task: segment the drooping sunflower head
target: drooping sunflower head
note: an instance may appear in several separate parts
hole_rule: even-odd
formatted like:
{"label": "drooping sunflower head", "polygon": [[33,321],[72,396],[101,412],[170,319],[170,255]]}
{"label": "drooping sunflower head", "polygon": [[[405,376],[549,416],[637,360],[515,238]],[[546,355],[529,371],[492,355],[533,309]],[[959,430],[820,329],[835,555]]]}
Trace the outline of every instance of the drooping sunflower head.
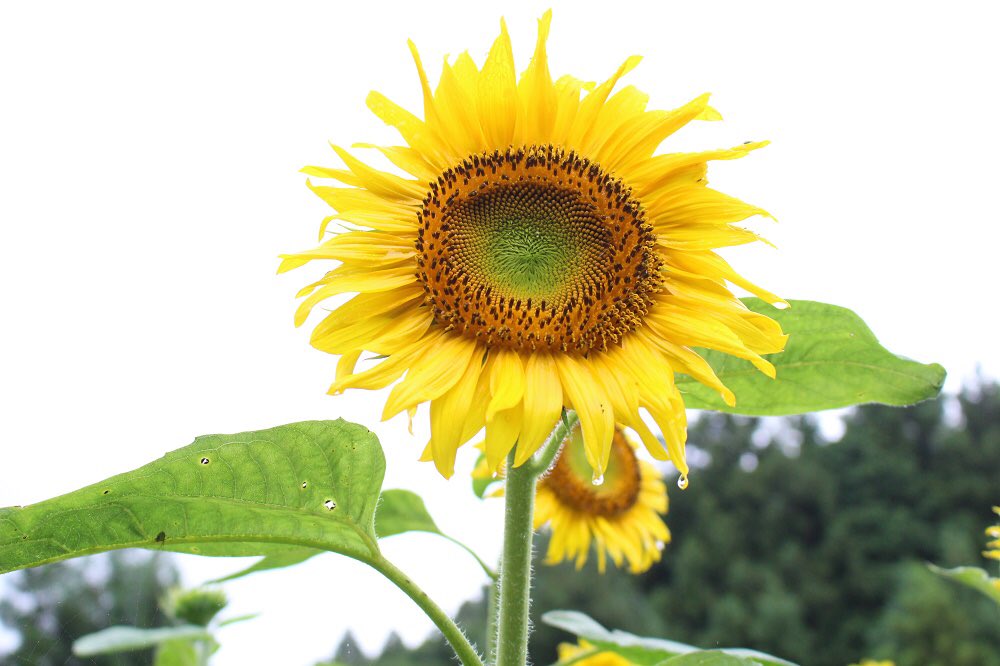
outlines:
{"label": "drooping sunflower head", "polygon": [[637,458],[633,445],[620,429],[616,430],[606,471],[599,483],[594,483],[579,428],[574,428],[566,439],[554,465],[537,484],[534,523],[536,530],[547,525],[551,532],[546,560],[549,565],[572,560],[579,569],[586,563],[592,546],[596,552],[599,571],[605,572],[608,556],[617,567],[627,566],[631,573],[642,573],[660,559],[662,547],[670,540],[670,533],[661,516],[667,512],[668,498],[665,484],[655,467]]}
{"label": "drooping sunflower head", "polygon": [[[714,250],[755,240],[758,236],[734,224],[764,211],[706,187],[707,161],[742,157],[763,143],[701,153],[656,153],[662,141],[690,121],[719,119],[704,95],[672,111],[646,110],[647,95],[619,82],[640,60],[630,56],[605,82],[595,85],[568,76],[552,79],[545,54],[551,14],[545,13],[531,63],[518,78],[505,25],[481,67],[466,53],[445,64],[434,90],[414,46],[410,44],[424,98],[423,118],[410,113],[374,91],[367,100],[371,111],[401,133],[405,146],[375,147],[396,171],[374,169],[339,147],[334,148],[347,168],[306,167],[307,174],[339,181],[343,186],[309,185],[336,210],[321,226],[321,239],[334,218],[346,227],[312,250],[283,256],[282,271],[319,258],[341,263],[305,290],[295,321],[301,325],[316,304],[334,296],[355,294],[318,323],[311,340],[317,348],[341,356],[331,391],[393,387],[382,415],[387,418],[429,402],[431,435],[425,454],[446,477],[452,475],[456,449],[485,427],[487,460],[494,471],[512,450],[515,465],[527,461],[551,430],[564,406],[580,414],[586,463],[595,475],[605,474],[612,453],[615,423],[634,428],[654,457],[671,460],[686,475],[684,403],[674,384],[674,373],[685,373],[716,389],[731,404],[735,398],[693,348],[714,348],[748,360],[773,377],[773,368],[761,355],[782,350],[785,338],[775,321],[749,311],[728,289],[732,283],[774,303],[780,299],[741,278]],[[659,425],[662,441],[646,425],[639,411],[644,409]]]}

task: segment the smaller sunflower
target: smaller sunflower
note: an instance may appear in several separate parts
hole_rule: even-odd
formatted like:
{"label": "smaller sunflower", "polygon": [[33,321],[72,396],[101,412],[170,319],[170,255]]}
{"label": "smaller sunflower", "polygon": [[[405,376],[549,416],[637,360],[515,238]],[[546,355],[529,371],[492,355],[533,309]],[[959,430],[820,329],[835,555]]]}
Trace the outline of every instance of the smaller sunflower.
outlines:
{"label": "smaller sunflower", "polygon": [[534,524],[536,530],[547,524],[552,529],[545,563],[554,564],[571,559],[579,569],[586,563],[592,542],[596,549],[599,570],[604,573],[608,556],[620,568],[627,561],[629,572],[642,573],[660,559],[662,546],[670,540],[670,532],[661,517],[668,509],[666,486],[655,466],[637,458],[634,443],[628,440],[620,428],[615,429],[609,462],[602,481],[595,485],[586,455],[581,429],[578,424],[569,434],[555,463],[537,485]]}
{"label": "smaller sunflower", "polygon": [[[994,525],[986,528],[985,533],[991,540],[986,544],[987,550],[983,551],[983,556],[989,559],[1000,560],[1000,525]],[[1000,506],[994,506],[993,511],[1000,516]],[[996,580],[994,584],[1000,589],[1000,580]]]}
{"label": "smaller sunflower", "polygon": [[569,661],[575,659],[574,666],[636,666],[633,662],[619,655],[609,652],[599,652],[597,648],[585,640],[580,638],[578,645],[563,643],[558,646],[558,657],[560,662]]}

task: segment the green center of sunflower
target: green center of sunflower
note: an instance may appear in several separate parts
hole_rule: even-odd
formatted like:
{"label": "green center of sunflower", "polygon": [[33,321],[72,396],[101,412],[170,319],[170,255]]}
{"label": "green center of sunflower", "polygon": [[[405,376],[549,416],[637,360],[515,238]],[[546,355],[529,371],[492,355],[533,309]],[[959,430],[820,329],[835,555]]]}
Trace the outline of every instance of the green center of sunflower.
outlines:
{"label": "green center of sunflower", "polygon": [[566,301],[572,288],[591,271],[602,263],[607,234],[591,206],[580,200],[575,192],[532,182],[498,185],[477,196],[457,202],[448,213],[455,222],[451,240],[451,255],[453,262],[480,283],[490,282],[499,292],[517,300],[558,303]]}
{"label": "green center of sunflower", "polygon": [[420,223],[417,242],[419,275],[437,323],[491,345],[526,350],[546,349],[585,354],[617,342],[639,325],[660,286],[660,260],[654,249],[655,236],[639,204],[624,185],[591,162],[547,145],[471,156],[433,182],[419,215]]}
{"label": "green center of sunflower", "polygon": [[635,452],[620,429],[616,429],[612,444],[611,456],[602,482],[598,485],[592,481],[592,469],[586,458],[580,429],[578,424],[567,438],[554,466],[538,483],[548,488],[564,504],[582,513],[607,517],[618,516],[632,508],[637,503],[641,487],[641,472]]}

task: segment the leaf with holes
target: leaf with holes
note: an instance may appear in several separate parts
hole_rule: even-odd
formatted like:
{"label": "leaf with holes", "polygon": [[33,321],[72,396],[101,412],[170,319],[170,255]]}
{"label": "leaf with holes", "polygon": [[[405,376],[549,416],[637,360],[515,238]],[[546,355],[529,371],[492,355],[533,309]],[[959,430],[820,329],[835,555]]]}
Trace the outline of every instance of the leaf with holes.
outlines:
{"label": "leaf with holes", "polygon": [[369,562],[380,556],[375,535],[374,515],[386,464],[376,436],[363,426],[339,420],[297,423],[255,432],[198,437],[195,442],[143,467],[59,497],[28,506],[0,509],[0,573],[87,554],[128,547],[159,548],[223,556],[270,555],[291,546],[331,551]]}
{"label": "leaf with holes", "polygon": [[678,375],[676,380],[687,407],[758,416],[790,415],[867,403],[879,403],[897,406],[904,406],[935,397],[941,389],[947,372],[939,364],[922,364],[893,354],[879,344],[873,333],[855,313],[842,307],[810,301],[790,301],[791,308],[779,310],[756,298],[747,298],[742,300],[750,310],[775,319],[789,336],[785,351],[764,356],[776,367],[777,378],[771,380],[746,361],[721,352],[701,349],[697,350],[710,364],[720,379],[736,395],[736,405],[732,407],[725,404],[716,392],[685,375]]}
{"label": "leaf with holes", "polygon": [[[724,648],[705,652],[695,647],[683,643],[663,639],[642,637],[618,630],[608,630],[587,615],[578,611],[557,610],[545,613],[542,617],[543,623],[562,629],[583,639],[603,651],[618,655],[639,666],[659,666],[664,663],[679,664],[717,664],[721,666],[741,664],[745,666],[796,666],[791,662],[760,652],[739,648]],[[676,656],[705,655],[722,655],[730,661],[711,661],[699,662],[696,656],[689,657],[692,661],[672,661]]]}

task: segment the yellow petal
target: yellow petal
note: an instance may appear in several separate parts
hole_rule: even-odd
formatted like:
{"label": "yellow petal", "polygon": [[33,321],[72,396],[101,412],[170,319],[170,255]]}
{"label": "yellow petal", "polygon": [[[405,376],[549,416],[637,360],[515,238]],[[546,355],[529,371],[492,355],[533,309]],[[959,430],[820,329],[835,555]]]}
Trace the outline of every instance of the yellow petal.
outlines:
{"label": "yellow petal", "polygon": [[557,113],[557,98],[548,65],[546,47],[553,12],[547,10],[538,22],[538,34],[534,54],[528,67],[523,74],[518,85],[518,93],[524,108],[522,115],[525,121],[525,126],[522,130],[522,140],[526,145],[550,143],[551,132]]}
{"label": "yellow petal", "polygon": [[491,48],[479,76],[477,107],[480,122],[489,145],[502,149],[510,145],[513,137],[518,110],[518,99],[512,47],[505,22],[501,19],[501,32]]}
{"label": "yellow petal", "polygon": [[609,79],[596,88],[583,99],[577,112],[567,142],[571,148],[577,149],[586,144],[603,105],[620,78],[637,66],[642,58],[638,56],[630,56]]}
{"label": "yellow petal", "polygon": [[468,407],[471,402],[482,371],[482,364],[477,355],[473,355],[462,376],[453,387],[430,403],[430,413],[431,441],[429,445],[436,468],[446,479],[453,475],[456,452],[459,446],[464,443],[462,436],[468,421]]}
{"label": "yellow petal", "polygon": [[492,419],[488,419],[486,425],[485,453],[487,458],[487,463],[494,472],[499,471],[506,457],[515,444],[520,434],[522,419],[522,408],[520,403],[513,407],[494,414]]}
{"label": "yellow petal", "polygon": [[487,421],[491,420],[498,411],[509,409],[521,401],[525,388],[525,379],[524,368],[519,352],[502,349],[491,353],[490,363],[491,369],[489,381],[492,396],[486,414]]}
{"label": "yellow petal", "polygon": [[470,362],[476,347],[475,343],[459,336],[443,336],[439,341],[411,365],[404,380],[395,385],[386,401],[382,417],[384,421],[404,410],[438,397],[454,386],[462,377]]}
{"label": "yellow petal", "polygon": [[554,359],[549,354],[533,354],[526,360],[524,376],[525,382],[523,405],[523,419],[521,433],[515,458],[515,465],[519,466],[528,460],[553,430],[561,414],[563,403],[563,396],[557,368]]}
{"label": "yellow petal", "polygon": [[438,174],[450,165],[449,157],[441,151],[441,143],[434,132],[420,119],[393,102],[380,93],[373,91],[367,96],[366,103],[370,110],[385,123],[395,128],[410,147],[418,151],[428,163],[434,165]]}
{"label": "yellow petal", "polygon": [[566,401],[570,407],[576,411],[579,416],[587,460],[597,476],[602,475],[606,469],[613,437],[615,420],[613,410],[603,388],[597,384],[584,362],[579,362],[571,356],[557,357],[556,362]]}
{"label": "yellow petal", "polygon": [[426,187],[422,184],[415,181],[409,181],[392,174],[377,170],[363,163],[341,147],[331,144],[333,149],[349,168],[360,180],[363,187],[382,198],[415,204],[419,204],[426,193]]}

